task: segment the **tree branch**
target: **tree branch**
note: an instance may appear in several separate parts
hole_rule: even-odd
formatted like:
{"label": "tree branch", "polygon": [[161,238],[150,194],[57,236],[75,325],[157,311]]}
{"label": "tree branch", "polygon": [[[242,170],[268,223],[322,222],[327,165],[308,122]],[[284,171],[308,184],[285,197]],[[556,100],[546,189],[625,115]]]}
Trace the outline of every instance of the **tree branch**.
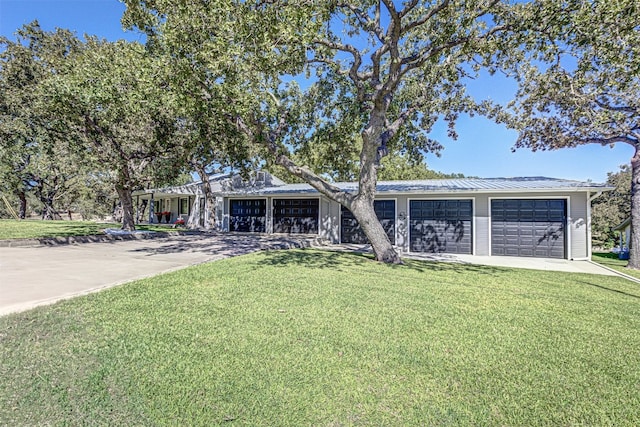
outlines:
{"label": "tree branch", "polygon": [[577,141],[577,145],[590,144],[599,144],[604,146],[613,144],[618,143],[623,143],[631,145],[636,147],[640,141],[626,136],[615,136],[611,137],[602,137],[598,138],[594,137],[590,138],[585,138]]}
{"label": "tree branch", "polygon": [[397,119],[390,124],[387,128],[391,139],[407,121],[420,107],[419,105],[415,104],[413,106],[406,109],[399,115]]}
{"label": "tree branch", "polygon": [[372,19],[359,8],[349,2],[345,3],[338,3],[337,7],[348,9],[355,15],[357,19],[361,26],[378,39],[379,42],[384,43],[385,39],[384,33],[380,25],[380,20],[379,7],[376,8],[376,12],[374,20]]}
{"label": "tree branch", "polygon": [[[363,83],[362,82],[361,77],[358,72],[362,63],[362,59],[359,50],[348,44],[334,42],[324,39],[315,39],[314,43],[333,49],[345,52],[351,54],[353,57],[353,62],[347,73],[357,89],[357,96],[359,100],[363,100],[365,96]],[[318,60],[325,60],[322,58],[318,58]],[[341,73],[342,69],[338,72]]]}
{"label": "tree branch", "polygon": [[254,132],[241,117],[237,116],[234,117],[228,116],[228,119],[242,132],[253,141],[261,144],[267,148],[273,155],[277,164],[281,165],[290,173],[303,179],[319,192],[348,207],[352,202],[354,196],[341,190],[330,184],[307,167],[303,166],[299,166],[293,161],[289,157],[273,138],[273,131],[267,135],[262,124],[258,122],[254,123],[258,132]]}
{"label": "tree branch", "polygon": [[404,75],[414,69],[422,66],[431,58],[441,53],[442,52],[457,46],[473,41],[479,41],[487,39],[490,36],[498,32],[507,30],[512,27],[508,25],[501,25],[492,28],[481,36],[474,37],[468,36],[449,41],[449,42],[436,47],[432,47],[421,54],[408,57],[402,59],[402,65],[405,65],[400,75]]}
{"label": "tree branch", "polygon": [[390,54],[388,76],[386,81],[383,85],[377,92],[374,101],[380,110],[386,110],[386,105],[390,100],[390,95],[400,82],[402,66],[400,59],[400,53],[398,47],[398,43],[401,39],[401,26],[402,28],[401,18],[391,0],[382,0],[390,15],[391,19],[387,31],[387,38],[388,42],[374,53],[377,64],[373,65],[378,68],[377,72],[378,78],[380,64],[383,54],[387,52]]}
{"label": "tree branch", "polygon": [[411,0],[410,2],[405,5],[404,9],[399,12],[400,17],[402,18],[408,14],[409,13],[416,7],[419,2],[419,0]]}
{"label": "tree branch", "polygon": [[[449,5],[450,1],[448,0],[443,0],[438,6],[430,10],[430,12],[420,19],[412,22],[402,28],[401,32],[403,35],[412,30],[426,23],[431,19],[438,13],[444,9]],[[401,16],[404,17],[416,4],[418,0],[414,0],[411,4],[406,7],[401,13]]]}
{"label": "tree branch", "polygon": [[625,106],[614,106],[609,104],[602,101],[596,97],[594,100],[595,104],[601,108],[605,110],[616,112],[638,113],[636,112],[638,112],[636,108]]}

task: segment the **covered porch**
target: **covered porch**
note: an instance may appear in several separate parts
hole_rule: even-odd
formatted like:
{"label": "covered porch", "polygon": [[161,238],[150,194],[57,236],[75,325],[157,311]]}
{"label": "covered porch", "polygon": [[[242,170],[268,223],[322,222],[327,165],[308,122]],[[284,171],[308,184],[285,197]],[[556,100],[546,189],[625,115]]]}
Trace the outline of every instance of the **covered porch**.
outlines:
{"label": "covered porch", "polygon": [[[182,186],[159,189],[153,189],[137,191],[133,193],[133,200],[135,208],[137,224],[156,224],[179,225],[186,225],[192,220],[198,222],[199,218],[192,218],[192,216],[199,206],[204,204],[204,198],[199,196],[197,186],[190,184]],[[204,222],[204,212],[199,212]]]}

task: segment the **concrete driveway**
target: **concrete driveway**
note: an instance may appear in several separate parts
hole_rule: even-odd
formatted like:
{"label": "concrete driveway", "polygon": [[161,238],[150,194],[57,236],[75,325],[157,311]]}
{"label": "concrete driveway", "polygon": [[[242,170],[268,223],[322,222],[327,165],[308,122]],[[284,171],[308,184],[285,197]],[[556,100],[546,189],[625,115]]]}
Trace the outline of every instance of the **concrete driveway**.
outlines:
{"label": "concrete driveway", "polygon": [[67,298],[92,292],[111,286],[209,261],[248,253],[262,249],[274,249],[311,246],[312,240],[277,237],[238,235],[204,234],[151,239],[49,246],[0,247],[0,315],[21,311]]}
{"label": "concrete driveway", "polygon": [[[279,249],[315,246],[319,239],[300,237],[270,236],[214,233],[210,234],[186,235],[163,238],[45,246],[0,247],[0,315],[21,311],[67,298],[85,294],[133,280],[151,276],[205,262],[264,249]],[[479,257],[475,256],[412,254],[412,258],[434,261],[453,262],[558,271],[616,275],[616,273],[586,261],[528,259],[509,257]],[[368,252],[371,248],[367,245],[323,245],[325,249]]]}

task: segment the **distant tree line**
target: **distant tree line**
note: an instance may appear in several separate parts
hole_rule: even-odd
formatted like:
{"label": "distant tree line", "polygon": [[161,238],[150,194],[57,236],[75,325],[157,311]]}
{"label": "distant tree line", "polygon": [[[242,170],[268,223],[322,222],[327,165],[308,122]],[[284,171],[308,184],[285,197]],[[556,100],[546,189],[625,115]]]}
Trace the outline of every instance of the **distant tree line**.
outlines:
{"label": "distant tree line", "polygon": [[609,249],[619,244],[619,235],[612,229],[631,217],[631,183],[632,173],[630,165],[622,165],[619,171],[608,173],[607,184],[615,190],[604,192],[592,202],[592,245],[597,248]]}
{"label": "distant tree line", "polygon": [[35,21],[18,30],[15,41],[0,38],[0,44],[4,49],[0,54],[0,192],[11,202],[16,202],[18,215],[23,218],[28,214],[30,202],[44,219],[66,218],[69,212],[77,212],[86,218],[107,213],[112,207],[113,200],[118,199],[123,209],[123,228],[133,229],[132,190],[156,183],[169,183],[183,177],[185,167],[181,162],[180,129],[176,122],[170,93],[163,89],[158,71],[163,69],[141,44],[120,41],[112,43],[90,37],[83,42],[68,30],[43,31]]}

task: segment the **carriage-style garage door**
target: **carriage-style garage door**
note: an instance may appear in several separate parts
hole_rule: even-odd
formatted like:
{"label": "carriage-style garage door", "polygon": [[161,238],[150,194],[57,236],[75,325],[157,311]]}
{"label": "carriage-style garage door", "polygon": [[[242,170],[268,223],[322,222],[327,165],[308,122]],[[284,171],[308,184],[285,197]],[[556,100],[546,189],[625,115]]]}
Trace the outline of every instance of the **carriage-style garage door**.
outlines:
{"label": "carriage-style garage door", "polygon": [[566,200],[552,199],[496,199],[491,201],[491,255],[504,256],[536,257],[551,258],[566,258],[565,240],[566,230]]}
{"label": "carriage-style garage door", "polygon": [[[364,244],[368,243],[368,239],[363,232],[357,220],[349,210],[343,206],[341,208],[341,243],[349,243]],[[392,244],[395,244],[395,200],[374,200],[374,209],[376,214]]]}
{"label": "carriage-style garage door", "polygon": [[243,232],[266,232],[266,199],[249,199],[247,200],[230,200],[230,219],[229,230]]}
{"label": "carriage-style garage door", "polygon": [[410,250],[414,252],[449,253],[472,254],[472,200],[410,200]]}
{"label": "carriage-style garage door", "polygon": [[279,233],[306,234],[318,234],[319,208],[319,199],[315,198],[311,199],[273,199],[273,233]]}

